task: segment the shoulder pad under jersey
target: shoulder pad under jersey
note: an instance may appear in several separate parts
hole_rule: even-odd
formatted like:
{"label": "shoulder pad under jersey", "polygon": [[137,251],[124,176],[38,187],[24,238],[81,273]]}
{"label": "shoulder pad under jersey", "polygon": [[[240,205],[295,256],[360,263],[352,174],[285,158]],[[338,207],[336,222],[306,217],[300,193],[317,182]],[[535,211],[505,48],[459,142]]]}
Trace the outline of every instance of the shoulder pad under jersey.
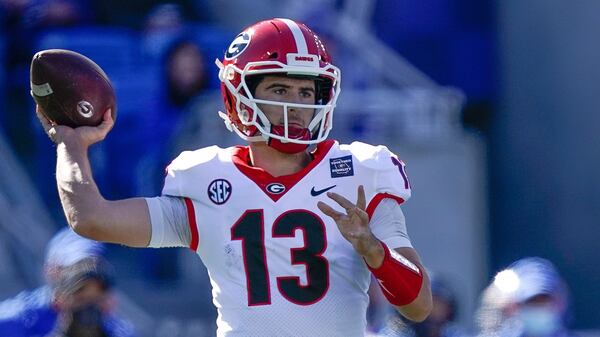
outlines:
{"label": "shoulder pad under jersey", "polygon": [[162,193],[164,195],[181,196],[185,196],[181,188],[191,181],[196,181],[201,178],[212,162],[221,161],[225,158],[231,161],[231,155],[229,149],[224,149],[217,146],[211,146],[193,151],[184,151],[167,166],[166,171],[165,181]]}
{"label": "shoulder pad under jersey", "polygon": [[358,164],[374,170],[384,170],[397,169],[391,158],[398,160],[398,157],[385,146],[381,145],[376,146],[356,141],[349,144],[340,145],[340,150],[345,151],[349,151],[356,159]]}

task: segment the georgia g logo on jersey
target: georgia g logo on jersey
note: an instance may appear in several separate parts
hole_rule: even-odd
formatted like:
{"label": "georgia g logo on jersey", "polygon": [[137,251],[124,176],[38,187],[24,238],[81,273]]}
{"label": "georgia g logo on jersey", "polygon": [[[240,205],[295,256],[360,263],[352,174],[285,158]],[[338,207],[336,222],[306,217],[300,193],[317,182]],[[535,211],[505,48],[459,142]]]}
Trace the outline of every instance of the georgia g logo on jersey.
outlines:
{"label": "georgia g logo on jersey", "polygon": [[249,44],[251,40],[251,34],[247,32],[242,32],[236,37],[230,45],[225,54],[225,59],[230,60],[236,57],[242,53],[246,48]]}
{"label": "georgia g logo on jersey", "polygon": [[207,192],[209,199],[214,203],[218,205],[224,204],[228,200],[231,195],[232,189],[231,184],[227,180],[223,179],[214,179],[209,185]]}
{"label": "georgia g logo on jersey", "polygon": [[285,191],[285,187],[283,184],[279,183],[272,183],[266,186],[266,190],[270,193],[275,194],[280,194],[284,192]]}

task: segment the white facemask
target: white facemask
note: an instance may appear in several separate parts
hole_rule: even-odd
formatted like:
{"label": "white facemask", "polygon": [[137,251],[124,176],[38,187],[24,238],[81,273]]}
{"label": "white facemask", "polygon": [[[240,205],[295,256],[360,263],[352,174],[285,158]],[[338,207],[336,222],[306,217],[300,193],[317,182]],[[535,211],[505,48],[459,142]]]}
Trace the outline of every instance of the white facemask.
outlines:
{"label": "white facemask", "polygon": [[539,337],[548,336],[558,331],[561,326],[561,321],[560,314],[551,308],[549,307],[532,307],[523,307],[519,312],[518,317],[522,324],[524,334],[528,336],[534,336]]}

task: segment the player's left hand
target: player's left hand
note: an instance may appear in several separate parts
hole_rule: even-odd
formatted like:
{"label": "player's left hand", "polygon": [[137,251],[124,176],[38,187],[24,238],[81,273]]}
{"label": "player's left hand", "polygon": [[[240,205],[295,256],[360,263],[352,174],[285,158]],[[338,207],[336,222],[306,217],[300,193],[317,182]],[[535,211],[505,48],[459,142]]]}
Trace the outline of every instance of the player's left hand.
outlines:
{"label": "player's left hand", "polygon": [[320,210],[334,220],[343,237],[350,242],[358,253],[364,256],[374,249],[380,247],[380,243],[370,230],[369,223],[369,218],[366,209],[366,200],[364,188],[361,184],[358,188],[358,195],[356,203],[353,203],[344,197],[334,192],[328,192],[327,196],[343,208],[346,212],[341,212],[337,211],[327,204],[323,202],[319,201],[317,205]]}

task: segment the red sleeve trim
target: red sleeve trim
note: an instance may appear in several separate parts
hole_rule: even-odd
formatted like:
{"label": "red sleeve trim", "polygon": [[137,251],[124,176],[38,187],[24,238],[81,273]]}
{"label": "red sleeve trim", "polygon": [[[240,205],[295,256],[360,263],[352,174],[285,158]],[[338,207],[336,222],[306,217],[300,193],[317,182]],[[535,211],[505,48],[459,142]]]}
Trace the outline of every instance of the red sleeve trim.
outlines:
{"label": "red sleeve trim", "polygon": [[188,197],[184,198],[187,211],[188,218],[188,222],[190,227],[191,236],[191,240],[189,248],[194,251],[198,249],[199,239],[198,230],[196,222],[195,211],[193,203]]}
{"label": "red sleeve trim", "polygon": [[396,200],[399,205],[403,203],[404,203],[404,199],[395,195],[387,193],[377,193],[372,199],[369,203],[366,209],[366,211],[368,214],[370,220],[376,208],[382,200],[386,198],[390,198]]}

